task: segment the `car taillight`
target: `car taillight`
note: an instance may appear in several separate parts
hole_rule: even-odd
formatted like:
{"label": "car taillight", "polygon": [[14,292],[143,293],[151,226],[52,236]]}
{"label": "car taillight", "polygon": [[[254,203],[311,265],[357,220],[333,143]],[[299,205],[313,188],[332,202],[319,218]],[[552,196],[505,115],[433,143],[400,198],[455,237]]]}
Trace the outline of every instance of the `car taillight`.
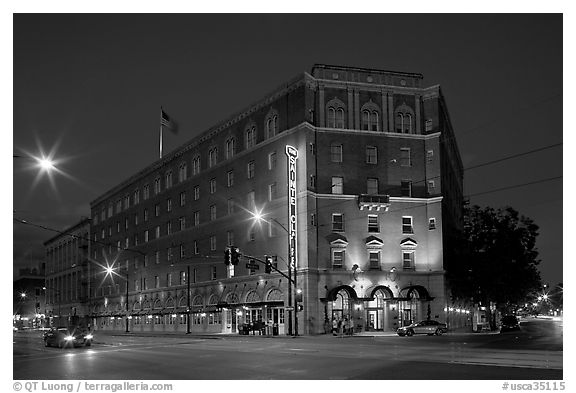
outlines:
{"label": "car taillight", "polygon": [[70,335],[66,336],[65,339],[66,341],[70,341],[74,340],[74,337]]}
{"label": "car taillight", "polygon": [[85,337],[85,339],[93,339],[93,335],[91,334],[87,334]]}

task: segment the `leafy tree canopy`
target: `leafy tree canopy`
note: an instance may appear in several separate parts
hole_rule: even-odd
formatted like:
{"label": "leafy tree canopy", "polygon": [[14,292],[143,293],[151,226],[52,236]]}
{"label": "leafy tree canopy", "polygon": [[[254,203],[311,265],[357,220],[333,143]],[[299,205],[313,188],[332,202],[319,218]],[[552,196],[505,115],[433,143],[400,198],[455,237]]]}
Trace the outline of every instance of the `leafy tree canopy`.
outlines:
{"label": "leafy tree canopy", "polygon": [[447,273],[452,289],[453,296],[460,298],[468,298],[486,305],[490,302],[496,302],[499,308],[506,308],[523,302],[529,293],[541,288],[540,275],[537,266],[540,262],[535,245],[539,227],[530,219],[521,215],[511,207],[496,210],[489,207],[472,206],[467,208],[465,212],[466,223],[459,256],[449,264]]}

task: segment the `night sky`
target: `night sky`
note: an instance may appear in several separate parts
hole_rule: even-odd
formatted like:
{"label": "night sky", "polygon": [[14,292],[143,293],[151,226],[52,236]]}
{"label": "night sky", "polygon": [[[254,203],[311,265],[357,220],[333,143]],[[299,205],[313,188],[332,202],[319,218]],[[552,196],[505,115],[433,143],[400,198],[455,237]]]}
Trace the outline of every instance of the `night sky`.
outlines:
{"label": "night sky", "polygon": [[[318,63],[423,73],[425,86],[441,84],[465,168],[500,159],[506,160],[465,171],[465,194],[470,196],[471,204],[498,207],[511,206],[540,226],[538,244],[543,282],[554,285],[562,281],[562,179],[541,181],[562,176],[563,108],[563,19],[561,14],[492,15],[488,14],[373,15],[355,14],[324,15],[266,14],[207,15],[187,14],[82,14],[14,14],[13,25],[13,154],[26,157],[13,159],[13,216],[50,228],[63,229],[90,215],[89,202],[158,159],[159,119],[160,105],[180,124],[180,133],[164,135],[165,154],[236,112],[242,110],[288,80]],[[13,227],[14,270],[37,264],[44,256],[42,243],[57,233],[14,222]],[[40,155],[52,154],[61,173],[39,177],[26,155]]]}

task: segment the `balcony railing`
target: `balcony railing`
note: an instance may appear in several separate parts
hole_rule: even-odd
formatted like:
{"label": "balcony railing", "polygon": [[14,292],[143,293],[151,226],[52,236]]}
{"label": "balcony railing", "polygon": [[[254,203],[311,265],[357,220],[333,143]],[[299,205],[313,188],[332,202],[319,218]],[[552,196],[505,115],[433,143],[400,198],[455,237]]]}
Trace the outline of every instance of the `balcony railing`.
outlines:
{"label": "balcony railing", "polygon": [[390,205],[389,195],[367,194],[362,194],[358,196],[358,202],[360,210],[365,210],[363,209],[379,211],[382,210],[387,211]]}

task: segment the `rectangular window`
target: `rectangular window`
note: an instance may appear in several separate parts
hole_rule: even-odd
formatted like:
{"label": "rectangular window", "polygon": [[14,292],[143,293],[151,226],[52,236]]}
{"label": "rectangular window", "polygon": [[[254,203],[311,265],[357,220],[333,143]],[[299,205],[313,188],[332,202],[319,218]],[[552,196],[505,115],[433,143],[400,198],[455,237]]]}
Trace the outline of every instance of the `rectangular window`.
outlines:
{"label": "rectangular window", "polygon": [[276,183],[272,183],[274,184],[270,184],[268,188],[268,200],[271,201],[272,201],[277,198],[277,190]]}
{"label": "rectangular window", "polygon": [[171,247],[170,246],[167,250],[167,260],[169,261],[173,260],[173,248]]}
{"label": "rectangular window", "polygon": [[155,263],[158,264],[160,263],[160,251],[155,251]]}
{"label": "rectangular window", "polygon": [[136,227],[139,223],[139,216],[137,212],[134,216],[134,223]]}
{"label": "rectangular window", "polygon": [[148,220],[148,209],[145,208],[144,211],[144,222],[147,222]]}
{"label": "rectangular window", "polygon": [[210,179],[209,184],[210,194],[214,194],[216,191],[216,179],[212,178],[214,179]]}
{"label": "rectangular window", "polygon": [[268,156],[268,169],[270,170],[274,170],[276,167],[277,162],[276,161],[276,152],[270,152]]}
{"label": "rectangular window", "polygon": [[369,251],[369,265],[370,269],[380,269],[380,251]]}
{"label": "rectangular window", "polygon": [[185,258],[186,254],[186,250],[185,245],[181,244],[179,247],[179,252],[181,260],[183,258]]}
{"label": "rectangular window", "polygon": [[401,148],[400,151],[400,165],[406,167],[410,167],[411,165],[411,149],[409,148]]}
{"label": "rectangular window", "polygon": [[276,237],[277,235],[277,228],[275,223],[273,221],[275,220],[270,220],[268,223],[268,236],[271,237]]}
{"label": "rectangular window", "polygon": [[436,219],[434,218],[429,218],[429,230],[435,230],[436,228]]}
{"label": "rectangular window", "polygon": [[216,236],[210,236],[210,247],[211,251],[216,251]]}
{"label": "rectangular window", "polygon": [[432,131],[433,127],[433,120],[431,119],[427,119],[425,122],[425,131],[427,132]]}
{"label": "rectangular window", "polygon": [[144,267],[147,267],[148,265],[148,254],[145,254],[143,257],[143,263]]}
{"label": "rectangular window", "polygon": [[160,214],[160,208],[159,204],[156,204],[155,207],[155,217],[158,217]]}
{"label": "rectangular window", "polygon": [[147,278],[143,278],[143,290],[147,290],[148,288],[148,282]]}
{"label": "rectangular window", "polygon": [[179,225],[180,231],[183,231],[186,227],[186,222],[185,217],[180,217],[179,220]]}
{"label": "rectangular window", "polygon": [[133,204],[136,205],[139,203],[140,197],[140,190],[138,189],[134,191],[133,196]]}
{"label": "rectangular window", "polygon": [[165,185],[166,189],[172,187],[172,171],[170,171],[166,173],[165,178]]}
{"label": "rectangular window", "polygon": [[409,180],[404,180],[402,181],[401,182],[401,196],[406,197],[412,197],[412,182]]}
{"label": "rectangular window", "polygon": [[331,145],[331,162],[334,162],[339,163],[343,161],[343,152],[342,145],[337,144],[335,145]]}
{"label": "rectangular window", "polygon": [[145,185],[143,188],[143,199],[145,200],[149,199],[149,185]]}
{"label": "rectangular window", "polygon": [[123,206],[124,210],[128,209],[130,205],[130,197],[129,195],[125,195],[124,200],[124,202]]}
{"label": "rectangular window", "polygon": [[403,265],[403,269],[411,270],[414,269],[414,252],[412,251],[403,251],[402,254]]}
{"label": "rectangular window", "polygon": [[212,280],[216,280],[217,278],[217,268],[216,266],[212,266],[212,271],[211,278]]}
{"label": "rectangular window", "polygon": [[377,147],[371,146],[367,146],[366,149],[366,163],[369,164],[377,164]]}
{"label": "rectangular window", "polygon": [[185,285],[186,283],[186,273],[183,271],[181,271],[179,277],[180,286],[181,285]]}
{"label": "rectangular window", "polygon": [[250,211],[254,211],[255,207],[255,193],[254,191],[250,191],[247,195],[247,206]]}
{"label": "rectangular window", "polygon": [[197,255],[199,254],[199,249],[198,242],[195,240],[193,243],[194,250],[194,254]]}
{"label": "rectangular window", "polygon": [[159,276],[155,276],[155,288],[160,288],[160,281]]}
{"label": "rectangular window", "polygon": [[247,178],[250,179],[254,178],[255,170],[255,163],[254,161],[250,161],[247,165]]}
{"label": "rectangular window", "polygon": [[160,226],[156,226],[155,229],[155,239],[161,238],[160,237]]}
{"label": "rectangular window", "polygon": [[248,233],[248,241],[252,242],[255,241],[255,234],[254,230],[250,230]]}
{"label": "rectangular window", "polygon": [[156,178],[154,182],[154,190],[155,194],[159,194],[161,191],[161,180],[160,178]]}
{"label": "rectangular window", "polygon": [[234,184],[234,172],[232,170],[227,172],[227,187],[232,187]]}
{"label": "rectangular window", "polygon": [[368,215],[368,232],[375,232],[375,233],[379,232],[379,222],[378,215]]}
{"label": "rectangular window", "polygon": [[200,157],[198,156],[199,157],[195,157],[192,162],[193,168],[193,175],[196,175],[200,173],[200,167],[201,169],[200,161]]}
{"label": "rectangular window", "polygon": [[429,163],[433,161],[434,151],[432,150],[428,150],[426,155],[427,161],[428,163],[429,161]]}
{"label": "rectangular window", "polygon": [[144,242],[148,242],[149,240],[149,232],[150,231],[146,230],[144,232]]}
{"label": "rectangular window", "polygon": [[139,291],[140,289],[140,280],[134,280],[134,285],[135,291]]}
{"label": "rectangular window", "polygon": [[315,188],[316,186],[316,176],[314,175],[310,175],[310,186],[311,188]]}
{"label": "rectangular window", "polygon": [[345,250],[341,249],[332,249],[332,266],[335,268],[339,268],[343,267],[345,256]]}
{"label": "rectangular window", "polygon": [[194,189],[194,200],[196,201],[200,199],[200,188],[199,186],[195,186]]}
{"label": "rectangular window", "polygon": [[435,192],[435,183],[432,179],[431,181],[428,181],[427,185],[429,195],[430,194],[434,194]]}
{"label": "rectangular window", "polygon": [[116,213],[120,213],[122,209],[122,201],[123,200],[119,199],[116,204]]}
{"label": "rectangular window", "polygon": [[185,206],[186,202],[186,192],[181,192],[180,195],[180,207]]}
{"label": "rectangular window", "polygon": [[227,231],[227,245],[231,246],[234,245],[234,232],[230,231]]}
{"label": "rectangular window", "polygon": [[227,209],[228,215],[230,215],[234,213],[234,205],[235,207],[234,198],[233,200],[232,198],[227,200]]}
{"label": "rectangular window", "polygon": [[192,274],[192,283],[196,283],[197,281],[197,270],[198,269],[194,268]]}
{"label": "rectangular window", "polygon": [[343,177],[332,177],[332,194],[343,194]]}
{"label": "rectangular window", "polygon": [[372,195],[377,195],[379,191],[378,186],[379,186],[378,179],[376,178],[368,178],[367,181],[367,194]]}
{"label": "rectangular window", "polygon": [[199,211],[195,211],[193,214],[194,220],[194,226],[198,226],[200,223],[200,216]]}
{"label": "rectangular window", "polygon": [[171,212],[172,208],[172,203],[171,198],[168,198],[167,201],[167,212]]}
{"label": "rectangular window", "polygon": [[209,209],[210,209],[210,220],[212,221],[216,220],[217,216],[216,205],[211,205]]}
{"label": "rectangular window", "polygon": [[403,216],[402,219],[402,233],[405,234],[413,234],[413,223],[412,216]]}
{"label": "rectangular window", "polygon": [[344,221],[343,214],[338,213],[334,213],[333,215],[332,213],[332,231],[337,232],[344,232]]}
{"label": "rectangular window", "polygon": [[217,155],[218,151],[217,148],[213,148],[209,150],[209,163],[208,161],[209,167],[212,167],[216,165],[217,163]]}

